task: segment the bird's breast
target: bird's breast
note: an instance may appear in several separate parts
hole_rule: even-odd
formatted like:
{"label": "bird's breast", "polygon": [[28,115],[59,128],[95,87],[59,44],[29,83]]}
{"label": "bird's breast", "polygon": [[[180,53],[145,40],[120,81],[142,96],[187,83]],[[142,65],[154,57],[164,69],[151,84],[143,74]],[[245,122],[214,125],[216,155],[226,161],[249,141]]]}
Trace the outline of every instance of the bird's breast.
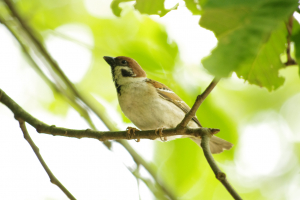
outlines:
{"label": "bird's breast", "polygon": [[142,82],[138,84],[129,84],[121,86],[121,95],[118,95],[119,103],[122,110],[127,117],[139,128],[143,130],[147,130],[159,128],[163,127],[166,128],[173,128],[182,120],[184,116],[184,112],[173,103],[164,99],[160,97],[155,88],[145,82]]}

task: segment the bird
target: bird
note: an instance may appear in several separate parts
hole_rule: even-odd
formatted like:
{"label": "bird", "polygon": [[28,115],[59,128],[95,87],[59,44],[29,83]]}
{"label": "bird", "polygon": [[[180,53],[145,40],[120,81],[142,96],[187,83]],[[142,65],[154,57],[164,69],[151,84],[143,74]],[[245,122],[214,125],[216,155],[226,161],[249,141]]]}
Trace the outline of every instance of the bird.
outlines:
{"label": "bird", "polygon": [[[104,60],[110,65],[113,79],[117,93],[119,104],[123,113],[138,128],[142,130],[160,130],[160,134],[164,128],[174,128],[182,121],[185,116],[185,114],[189,112],[190,108],[185,102],[168,87],[157,81],[147,78],[147,74],[135,60],[131,58],[123,56],[114,57],[104,56]],[[233,144],[214,135],[210,138],[210,150],[212,154],[217,154],[232,148]],[[196,116],[186,125],[190,128],[197,128],[202,127]],[[201,147],[201,137],[190,137],[197,145]],[[175,139],[172,135],[171,137],[165,138],[166,140]]]}

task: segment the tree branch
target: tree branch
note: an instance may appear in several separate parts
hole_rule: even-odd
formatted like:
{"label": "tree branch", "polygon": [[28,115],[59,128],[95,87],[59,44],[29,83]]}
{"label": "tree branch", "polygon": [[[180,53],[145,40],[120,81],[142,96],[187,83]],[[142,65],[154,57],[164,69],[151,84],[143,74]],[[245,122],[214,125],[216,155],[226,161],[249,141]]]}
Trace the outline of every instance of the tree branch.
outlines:
{"label": "tree branch", "polygon": [[110,130],[117,130],[112,122],[112,121],[100,112],[99,109],[92,105],[77,89],[74,85],[68,78],[63,71],[52,57],[45,47],[44,45],[36,35],[35,31],[25,22],[19,13],[14,4],[11,0],[4,0],[4,1],[11,12],[13,17],[17,20],[26,34],[30,39],[33,44],[34,44],[35,48],[38,52],[44,59],[47,63],[58,76],[71,91],[78,98],[94,112],[107,127]]}
{"label": "tree branch", "polygon": [[228,181],[226,177],[226,174],[220,170],[215,161],[210,151],[209,143],[211,136],[215,134],[212,130],[208,129],[205,129],[204,131],[205,133],[201,136],[202,138],[201,142],[201,146],[203,150],[205,156],[208,162],[216,177],[224,186],[231,195],[235,200],[242,200],[242,199],[239,195],[234,189]]}
{"label": "tree branch", "polygon": [[[113,140],[117,139],[120,144],[123,141],[118,139],[154,139],[161,137],[160,135],[157,135],[155,130],[137,131],[133,133],[129,133],[126,131],[97,131],[89,129],[83,130],[79,130],[62,128],[48,125],[40,121],[32,116],[24,110],[8,96],[5,92],[0,89],[0,101],[10,109],[14,114],[16,119],[21,119],[27,122],[31,125],[36,128],[37,132],[42,133],[52,134],[54,136],[58,135],[60,136],[81,138],[84,137],[97,139],[102,141],[109,140]],[[210,137],[220,131],[217,129],[202,128],[192,129],[185,127],[178,130],[177,128],[169,129],[165,129],[163,133],[163,137],[178,135],[186,135],[198,137],[202,137],[201,146],[203,149],[204,154],[208,162],[216,176],[217,179],[220,180],[225,187],[228,191],[235,199],[240,200],[241,198],[235,191],[226,179],[226,175],[220,170],[214,160],[212,155],[210,151],[209,145]],[[132,154],[134,159],[137,164],[142,164],[148,170],[151,175],[155,174],[152,170],[139,155],[129,150],[133,147],[127,146],[127,150]],[[203,98],[208,97],[207,96],[214,86],[210,86],[211,89],[207,89]],[[166,193],[174,199],[172,194]],[[161,188],[165,191],[169,191],[163,187]],[[210,85],[217,85],[215,83]],[[196,101],[199,101],[198,97]]]}
{"label": "tree branch", "polygon": [[182,129],[182,128],[186,127],[190,120],[195,116],[196,112],[199,108],[202,103],[214,88],[216,86],[219,81],[219,79],[215,78],[201,95],[198,95],[196,101],[189,112],[187,113],[182,121],[177,127],[178,129]]}
{"label": "tree branch", "polygon": [[97,129],[96,128],[91,119],[86,109],[76,101],[75,100],[73,96],[64,91],[62,87],[59,87],[52,82],[45,74],[38,65],[33,58],[30,52],[30,47],[23,41],[21,36],[19,36],[23,34],[18,35],[16,29],[14,25],[10,25],[5,19],[4,20],[0,14],[0,22],[2,22],[18,42],[24,54],[28,61],[34,69],[39,75],[53,91],[58,93],[63,97],[64,97],[67,102],[80,114],[93,129]]}
{"label": "tree branch", "polygon": [[[79,130],[73,129],[69,129],[60,127],[56,127],[53,125],[49,125],[37,119],[32,116],[22,108],[7,95],[4,91],[0,89],[0,101],[10,109],[14,114],[16,118],[21,119],[25,121],[35,128],[39,133],[43,133],[50,134],[54,136],[60,136],[80,138],[92,138],[97,139],[101,141],[111,140],[130,139],[151,139],[153,140],[161,137],[160,135],[156,134],[156,130],[137,131],[129,133],[126,131],[98,131],[90,129]],[[179,132],[174,128],[172,129],[164,129],[163,135],[164,137],[178,135],[188,135],[197,137],[201,136],[206,128],[202,128],[194,129],[186,128]],[[145,162],[138,154],[134,154],[134,159],[144,166]],[[122,144],[122,141],[118,141],[118,142]],[[154,172],[149,172],[154,175]],[[212,129],[216,131],[218,129]],[[129,151],[132,153],[134,151]],[[129,149],[129,146],[126,147]]]}
{"label": "tree branch", "polygon": [[[150,139],[146,136],[153,134],[152,139],[159,138],[161,136],[155,135],[155,131],[137,131],[135,135],[126,133],[128,131],[116,131],[112,132],[106,131],[96,131],[89,129],[79,130],[60,128],[54,126],[50,126],[43,122],[33,117],[9,97],[4,91],[0,89],[0,101],[5,105],[13,112],[16,119],[25,121],[35,128],[36,128],[37,132],[42,133],[50,134],[54,136],[60,136],[82,138],[84,137],[97,139],[101,141],[106,141],[110,139],[137,139],[141,138]],[[155,175],[156,174],[152,167],[137,153],[134,150],[125,140],[115,140],[119,143],[130,153],[136,163],[144,166],[147,171],[151,174],[156,182],[156,184],[148,188],[151,190],[156,187],[159,191],[163,191],[169,197],[174,200],[177,198],[160,183]],[[154,195],[162,194],[153,190]],[[147,181],[146,185],[148,186],[152,183]],[[157,196],[157,198],[161,198],[161,196]],[[172,131],[175,132],[174,128]],[[138,134],[141,133],[141,135]],[[143,181],[145,180],[141,179]]]}
{"label": "tree branch", "polygon": [[[27,130],[26,125],[24,120],[20,118],[16,118],[19,122],[21,130],[22,130],[24,137],[30,145],[37,157],[43,167],[48,175],[50,179],[50,182],[56,185],[65,193],[68,198],[72,200],[76,200],[76,199],[60,182],[54,175],[51,171],[47,165],[39,152],[39,149],[35,144],[31,138]],[[0,97],[1,99],[1,95]]]}
{"label": "tree branch", "polygon": [[[234,199],[239,200],[243,199],[239,196],[239,195],[230,184],[226,178],[226,174],[220,170],[215,161],[210,150],[209,144],[211,136],[219,132],[219,129],[202,129],[204,130],[200,133],[199,133],[201,138],[202,138],[201,142],[201,146],[202,148],[207,161],[208,162],[216,177],[224,186]],[[202,103],[211,92],[217,84],[219,81],[219,79],[215,78],[201,95],[198,95],[196,101],[190,111],[187,113],[182,121],[176,128],[179,131],[183,130],[187,130],[187,125],[192,118],[195,117],[196,112],[199,108]]]}

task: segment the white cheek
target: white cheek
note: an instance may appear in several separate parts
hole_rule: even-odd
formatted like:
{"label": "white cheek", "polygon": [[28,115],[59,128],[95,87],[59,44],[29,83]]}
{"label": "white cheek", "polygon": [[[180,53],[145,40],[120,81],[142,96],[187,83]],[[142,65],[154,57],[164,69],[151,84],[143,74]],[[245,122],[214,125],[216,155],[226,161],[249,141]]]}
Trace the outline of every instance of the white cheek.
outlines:
{"label": "white cheek", "polygon": [[143,80],[147,78],[144,77],[123,77],[122,73],[122,69],[128,70],[132,70],[128,67],[124,66],[116,66],[114,70],[114,76],[115,80],[118,85],[124,85],[129,83],[138,82]]}
{"label": "white cheek", "polygon": [[129,67],[121,66],[116,66],[114,69],[114,74],[115,80],[118,80],[124,78],[122,75],[122,69],[127,70],[129,70]]}

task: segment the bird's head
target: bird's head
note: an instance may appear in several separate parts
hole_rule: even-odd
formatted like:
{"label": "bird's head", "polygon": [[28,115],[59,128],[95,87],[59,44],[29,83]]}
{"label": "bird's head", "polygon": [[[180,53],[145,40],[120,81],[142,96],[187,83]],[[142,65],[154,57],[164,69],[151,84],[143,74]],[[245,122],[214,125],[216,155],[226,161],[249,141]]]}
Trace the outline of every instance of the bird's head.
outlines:
{"label": "bird's head", "polygon": [[146,74],[144,70],[141,67],[134,59],[127,57],[123,56],[119,56],[114,58],[113,57],[103,56],[104,59],[111,67],[113,79],[118,85],[122,85],[127,83],[134,82],[139,80],[139,78],[146,78]]}

